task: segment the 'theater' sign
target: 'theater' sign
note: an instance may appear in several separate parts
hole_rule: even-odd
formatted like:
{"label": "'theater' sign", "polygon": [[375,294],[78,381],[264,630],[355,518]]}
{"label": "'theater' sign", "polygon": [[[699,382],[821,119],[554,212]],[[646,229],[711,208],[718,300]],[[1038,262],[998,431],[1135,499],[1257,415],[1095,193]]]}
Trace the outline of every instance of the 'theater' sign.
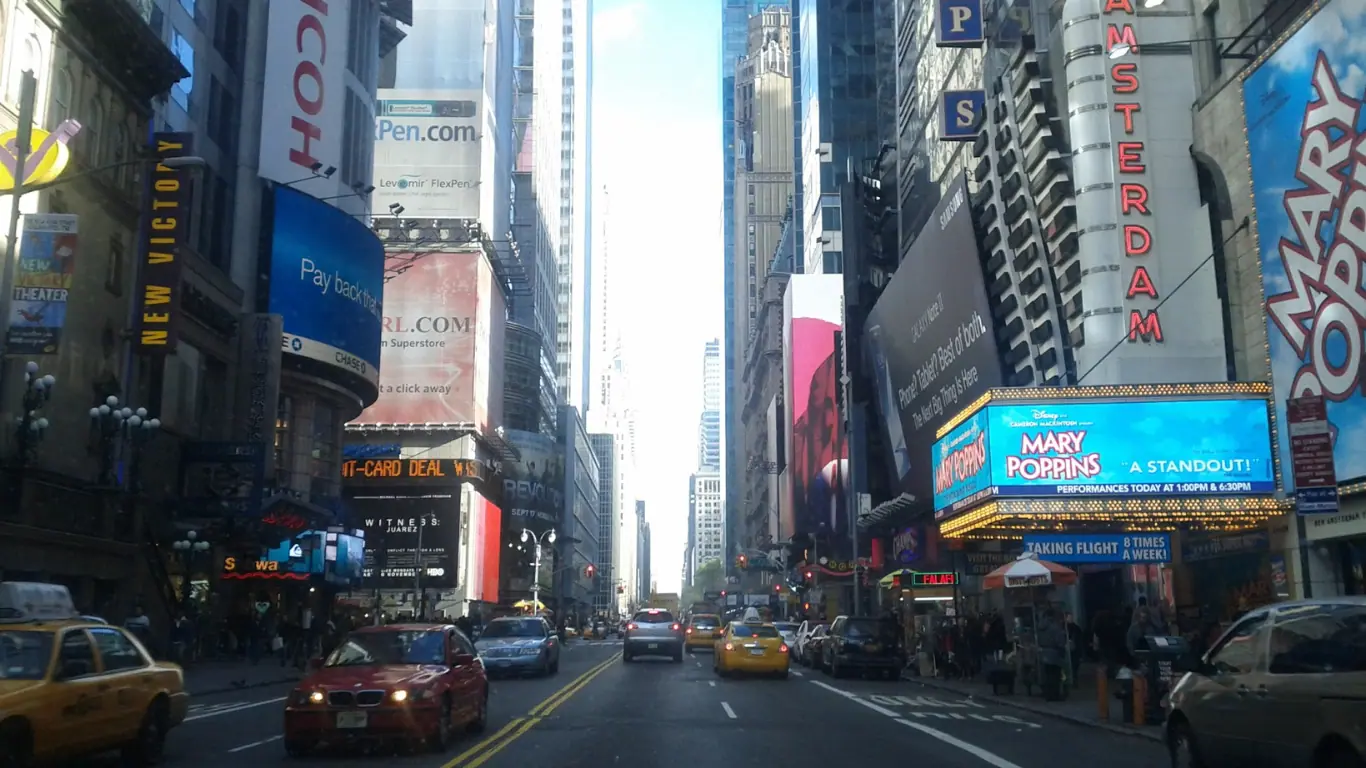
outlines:
{"label": "'theater' sign", "polygon": [[[1143,110],[1138,96],[1141,84],[1139,68],[1133,59],[1140,49],[1132,21],[1136,16],[1132,0],[1106,0],[1103,12],[1106,17],[1106,50],[1109,54],[1122,45],[1128,53],[1119,57],[1109,68],[1110,92],[1116,97],[1112,103],[1114,112],[1122,119],[1123,139],[1115,142],[1115,161],[1119,176],[1119,215],[1126,258],[1135,260],[1128,277],[1125,298],[1129,308],[1128,337],[1129,342],[1160,343],[1164,341],[1160,318],[1156,309],[1147,307],[1149,301],[1154,308],[1160,298],[1146,259],[1152,252],[1154,241],[1150,223],[1149,188],[1144,182],[1147,171],[1145,142],[1136,130],[1135,117]],[[1143,308],[1134,307],[1136,299],[1144,304]],[[1112,21],[1115,16],[1129,17]]]}
{"label": "'theater' sign", "polygon": [[174,352],[177,339],[181,298],[182,255],[180,250],[188,235],[189,198],[190,192],[186,180],[189,169],[169,167],[160,161],[191,155],[194,135],[187,133],[156,133],[152,139],[152,148],[158,161],[149,177],[143,193],[144,224],[139,249],[140,259],[137,287],[136,349],[140,352],[164,354]]}

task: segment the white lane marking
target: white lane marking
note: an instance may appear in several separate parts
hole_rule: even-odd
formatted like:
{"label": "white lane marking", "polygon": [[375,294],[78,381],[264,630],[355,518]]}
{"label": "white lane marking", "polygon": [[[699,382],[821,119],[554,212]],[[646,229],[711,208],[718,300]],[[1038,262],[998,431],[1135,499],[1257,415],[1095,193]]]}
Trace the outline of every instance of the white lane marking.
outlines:
{"label": "white lane marking", "polygon": [[237,753],[282,739],[283,735],[277,735],[265,739],[250,743],[228,750],[229,753]]}
{"label": "white lane marking", "polygon": [[185,718],[184,722],[189,722],[234,713],[240,711],[270,704],[274,704],[285,701],[288,697],[282,696],[274,698],[260,701],[244,703],[237,705],[226,706],[191,715]]}
{"label": "white lane marking", "polygon": [[791,674],[792,674],[798,677],[804,677],[804,673],[800,671],[796,670],[791,670]]}
{"label": "white lane marking", "polygon": [[860,698],[855,694],[847,692],[818,680],[809,681],[816,685],[835,693],[884,715],[893,718],[900,717],[899,713]]}
{"label": "white lane marking", "polygon": [[968,753],[996,768],[1022,768],[1017,764],[978,746],[960,739],[942,731],[920,724],[897,718],[896,722],[919,731]]}
{"label": "white lane marking", "polygon": [[715,681],[708,681],[709,687],[715,687],[716,685]]}
{"label": "white lane marking", "polygon": [[730,719],[738,719],[737,715],[728,703],[723,701],[721,704],[722,708]]}

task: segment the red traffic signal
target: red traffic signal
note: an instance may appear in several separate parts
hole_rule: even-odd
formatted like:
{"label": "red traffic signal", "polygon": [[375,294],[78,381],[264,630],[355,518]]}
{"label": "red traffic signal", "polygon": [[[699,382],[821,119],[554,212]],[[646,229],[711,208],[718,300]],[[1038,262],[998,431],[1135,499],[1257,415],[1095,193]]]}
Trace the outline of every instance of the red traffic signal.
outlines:
{"label": "red traffic signal", "polygon": [[596,567],[592,564],[588,564],[584,570],[585,576],[591,579],[595,576],[596,572]]}
{"label": "red traffic signal", "polygon": [[736,559],[737,566],[742,569],[747,568],[748,563],[746,554],[739,554]]}
{"label": "red traffic signal", "polygon": [[780,584],[776,584],[775,583],[774,588],[775,593],[780,593],[782,590],[782,585]]}
{"label": "red traffic signal", "polygon": [[720,590],[720,594],[723,598],[727,595],[727,591],[726,590],[722,590],[721,592]]}
{"label": "red traffic signal", "polygon": [[804,579],[807,581],[811,581],[814,575],[813,571],[808,569],[804,573]]}
{"label": "red traffic signal", "polygon": [[893,574],[892,580],[892,584],[894,588],[898,589],[902,588],[902,577],[900,573],[896,574]]}
{"label": "red traffic signal", "polygon": [[618,594],[624,594],[624,586],[620,585],[618,585],[616,590]]}

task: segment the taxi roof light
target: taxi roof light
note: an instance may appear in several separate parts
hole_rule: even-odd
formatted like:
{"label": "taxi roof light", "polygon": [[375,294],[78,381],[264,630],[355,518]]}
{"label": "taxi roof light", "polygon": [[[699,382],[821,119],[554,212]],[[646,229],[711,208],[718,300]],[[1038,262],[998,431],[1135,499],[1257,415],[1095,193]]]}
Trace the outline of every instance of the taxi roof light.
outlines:
{"label": "taxi roof light", "polygon": [[46,583],[9,581],[0,583],[0,623],[55,621],[75,619],[79,617],[69,590],[66,586]]}

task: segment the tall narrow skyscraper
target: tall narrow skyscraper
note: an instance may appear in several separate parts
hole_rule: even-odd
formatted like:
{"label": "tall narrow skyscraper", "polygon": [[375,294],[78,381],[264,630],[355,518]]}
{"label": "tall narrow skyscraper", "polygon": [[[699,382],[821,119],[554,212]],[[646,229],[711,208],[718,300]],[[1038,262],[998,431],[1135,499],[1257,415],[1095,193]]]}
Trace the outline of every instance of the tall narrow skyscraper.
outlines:
{"label": "tall narrow skyscraper", "polygon": [[[557,339],[557,378],[562,402],[585,412],[589,402],[590,376],[587,360],[591,354],[591,281],[593,238],[591,158],[592,24],[593,0],[537,0],[538,28],[542,6],[557,6],[560,45],[552,51],[540,48],[560,62],[556,91],[560,95],[558,137],[560,149],[559,260]],[[547,20],[556,18],[547,7]]]}
{"label": "tall narrow skyscraper", "polygon": [[721,418],[723,373],[721,355],[721,341],[713,340],[706,343],[704,352],[703,381],[703,408],[700,419],[699,428],[698,467],[699,471],[721,472]]}

